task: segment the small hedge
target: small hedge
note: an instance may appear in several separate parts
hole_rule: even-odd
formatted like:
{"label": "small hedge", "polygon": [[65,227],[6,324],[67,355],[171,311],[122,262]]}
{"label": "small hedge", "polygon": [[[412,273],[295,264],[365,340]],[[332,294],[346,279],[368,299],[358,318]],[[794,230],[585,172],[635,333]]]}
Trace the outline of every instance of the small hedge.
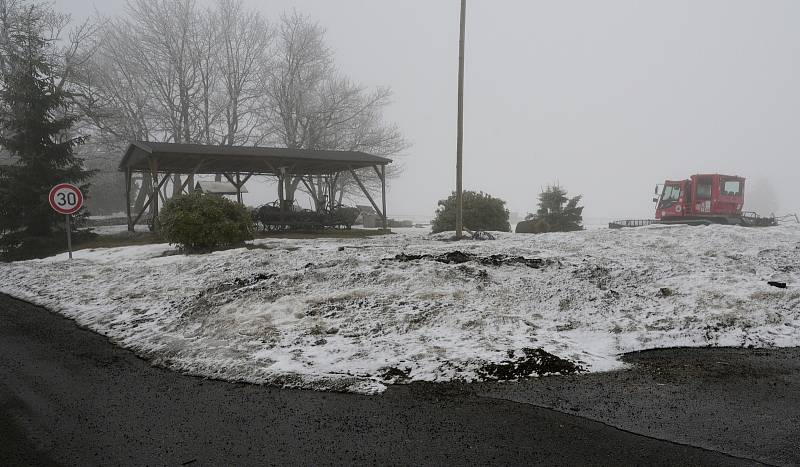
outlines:
{"label": "small hedge", "polygon": [[171,244],[177,245],[182,250],[188,252],[198,252],[209,251],[217,248],[241,245],[245,240],[253,239],[253,222],[249,211],[244,207],[225,198],[197,193],[172,198],[166,202],[157,219],[156,226],[162,237]]}
{"label": "small hedge", "polygon": [[[463,191],[463,201],[462,220],[464,228],[475,231],[484,231],[488,230],[510,232],[509,212],[505,207],[505,201],[482,192]],[[447,199],[439,201],[434,220],[432,222],[432,233],[455,230],[456,225],[457,199],[454,191]]]}

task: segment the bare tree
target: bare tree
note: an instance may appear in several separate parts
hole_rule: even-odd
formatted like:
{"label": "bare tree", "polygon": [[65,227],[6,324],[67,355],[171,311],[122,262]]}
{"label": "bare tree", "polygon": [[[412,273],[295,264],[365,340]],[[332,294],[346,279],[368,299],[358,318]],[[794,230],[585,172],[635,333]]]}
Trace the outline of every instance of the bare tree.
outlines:
{"label": "bare tree", "polygon": [[[103,22],[98,37],[98,53],[85,80],[91,96],[92,115],[98,129],[109,137],[124,142],[134,139],[190,143],[244,145],[264,139],[259,129],[256,94],[260,67],[265,65],[270,39],[270,31],[267,23],[256,12],[244,10],[241,0],[220,0],[210,9],[201,8],[195,0],[129,0],[125,15]],[[143,202],[152,183],[145,174],[137,200],[138,206]],[[175,175],[172,180],[172,194],[178,194],[181,186],[180,176]]]}
{"label": "bare tree", "polygon": [[[363,151],[386,156],[398,154],[408,146],[395,126],[385,124],[382,119],[383,110],[389,103],[391,92],[387,87],[371,91],[340,76],[334,65],[333,54],[324,41],[324,29],[307,17],[294,12],[282,16],[278,29],[272,65],[265,75],[264,84],[265,106],[268,110],[277,143],[293,149],[317,149]],[[300,186],[311,195],[317,209],[321,209],[324,199],[341,201],[345,193],[354,191],[353,179],[348,175],[343,174],[335,180],[320,176],[311,178],[284,177],[280,180],[279,189],[287,203],[292,203],[296,190]],[[375,184],[379,182],[372,170],[362,170],[362,178]]]}
{"label": "bare tree", "polygon": [[246,145],[253,142],[254,136],[256,140],[260,140],[265,136],[255,134],[259,117],[257,98],[260,90],[257,80],[262,72],[262,68],[269,65],[268,55],[272,34],[268,24],[258,13],[244,10],[241,0],[219,0],[211,16],[212,22],[217,29],[216,41],[220,49],[216,55],[217,67],[220,71],[220,80],[223,87],[221,107],[224,111],[225,126],[222,144],[231,145]]}
{"label": "bare tree", "polygon": [[[395,155],[407,147],[397,127],[383,123],[382,114],[392,95],[388,88],[369,89],[351,82],[339,74],[334,65],[333,54],[326,44],[323,29],[307,17],[296,13],[284,14],[274,30],[257,12],[246,10],[240,0],[219,0],[208,9],[199,8],[194,0],[129,0],[126,15],[100,23],[96,53],[84,77],[89,113],[94,123],[109,145],[134,139],[228,145],[260,145],[269,143],[296,149],[329,149],[363,151],[381,155]],[[336,182],[320,178],[306,179],[303,187],[316,201],[319,209],[323,198],[340,200],[354,189],[351,178],[344,173]],[[292,200],[302,180],[297,177],[280,177],[281,198]],[[137,199],[139,209],[152,184],[145,174]],[[379,181],[370,169],[364,172],[364,179],[374,186]],[[180,179],[172,180],[174,195],[180,189]]]}

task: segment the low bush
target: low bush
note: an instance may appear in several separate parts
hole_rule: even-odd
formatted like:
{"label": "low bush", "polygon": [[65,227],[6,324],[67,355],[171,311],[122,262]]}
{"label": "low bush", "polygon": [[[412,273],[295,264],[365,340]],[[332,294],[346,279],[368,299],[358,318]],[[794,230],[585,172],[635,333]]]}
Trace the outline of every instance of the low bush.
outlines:
{"label": "low bush", "polygon": [[[488,230],[510,232],[509,212],[505,207],[505,201],[482,192],[463,191],[463,207],[462,211],[464,228],[475,231],[479,230],[484,231]],[[446,200],[440,200],[432,225],[432,233],[455,230],[457,208],[456,203],[456,195],[454,191]]]}
{"label": "low bush", "polygon": [[197,193],[174,197],[166,202],[156,221],[156,228],[165,240],[187,252],[198,252],[209,251],[217,248],[241,245],[246,240],[253,239],[253,222],[250,212],[244,207],[225,198]]}

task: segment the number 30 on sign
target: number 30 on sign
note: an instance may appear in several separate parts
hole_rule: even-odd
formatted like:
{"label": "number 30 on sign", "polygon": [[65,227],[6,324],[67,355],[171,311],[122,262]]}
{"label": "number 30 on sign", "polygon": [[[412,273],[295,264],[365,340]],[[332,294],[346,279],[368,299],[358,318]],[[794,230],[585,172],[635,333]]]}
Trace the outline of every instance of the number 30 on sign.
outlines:
{"label": "number 30 on sign", "polygon": [[80,210],[83,204],[83,196],[81,192],[76,186],[65,183],[56,185],[52,188],[49,194],[49,202],[51,206],[56,212],[67,215],[72,214]]}

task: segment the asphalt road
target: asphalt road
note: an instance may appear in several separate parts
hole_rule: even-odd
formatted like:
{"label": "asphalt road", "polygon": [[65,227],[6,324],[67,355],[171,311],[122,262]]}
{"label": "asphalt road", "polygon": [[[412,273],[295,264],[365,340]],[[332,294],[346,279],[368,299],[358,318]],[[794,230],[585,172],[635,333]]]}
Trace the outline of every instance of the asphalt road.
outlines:
{"label": "asphalt road", "polygon": [[702,447],[777,465],[800,465],[800,348],[769,349],[697,348],[681,348],[633,353],[624,357],[632,366],[632,370],[599,374],[545,378],[507,385],[487,384],[470,386],[477,394],[547,407],[600,421],[623,429],[658,438]]}
{"label": "asphalt road", "polygon": [[[393,387],[380,396],[325,393],[222,382],[185,376],[154,367],[98,335],[77,327],[74,323],[46,310],[0,295],[0,465],[253,465],[400,464],[431,465],[485,464],[522,465],[753,465],[753,459],[766,459],[763,452],[743,446],[732,456],[714,449],[725,450],[725,444],[704,449],[633,433],[644,432],[640,418],[652,407],[617,410],[632,389],[622,380],[555,378],[543,378],[536,387],[532,383],[497,385],[416,385]],[[789,422],[775,406],[773,424],[761,431],[742,431],[763,439],[781,433],[770,452],[780,453],[798,444],[785,436],[798,433],[778,425]],[[662,420],[686,410],[668,397],[653,402]],[[761,406],[743,407],[741,411],[758,410],[780,400],[797,413],[796,395],[782,399],[772,399]],[[653,436],[669,438],[672,423],[649,431]],[[586,405],[601,404],[604,397],[617,397],[600,409],[586,414]],[[682,442],[697,445],[709,444],[700,438],[695,442],[690,425]],[[581,390],[606,381],[617,385],[617,389]],[[731,416],[729,409],[719,409],[709,423]],[[764,385],[776,376],[772,373],[763,375]],[[646,400],[646,391],[642,390],[636,400]]]}

